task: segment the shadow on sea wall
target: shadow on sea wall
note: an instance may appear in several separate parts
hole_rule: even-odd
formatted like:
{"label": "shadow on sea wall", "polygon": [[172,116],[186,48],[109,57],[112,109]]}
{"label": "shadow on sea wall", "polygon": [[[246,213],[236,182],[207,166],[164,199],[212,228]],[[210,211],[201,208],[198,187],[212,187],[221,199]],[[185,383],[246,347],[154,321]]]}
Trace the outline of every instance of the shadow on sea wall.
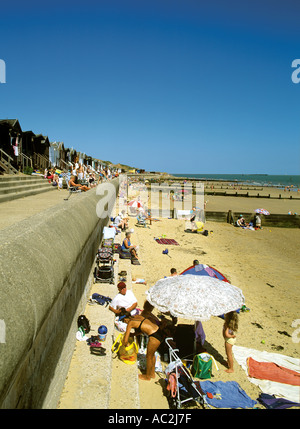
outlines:
{"label": "shadow on sea wall", "polygon": [[[95,256],[101,240],[103,227],[107,225],[110,213],[103,218],[97,216],[96,207],[99,202],[104,206],[113,207],[110,203],[115,197],[112,188],[100,195],[95,188],[85,193],[78,194],[54,207],[20,222],[1,232],[0,245],[0,280],[1,284],[0,303],[1,336],[0,341],[0,408],[4,409],[27,408],[55,408],[64,384],[74,347],[78,316],[84,310],[90,287]],[[119,185],[118,178],[110,182],[117,194]]]}

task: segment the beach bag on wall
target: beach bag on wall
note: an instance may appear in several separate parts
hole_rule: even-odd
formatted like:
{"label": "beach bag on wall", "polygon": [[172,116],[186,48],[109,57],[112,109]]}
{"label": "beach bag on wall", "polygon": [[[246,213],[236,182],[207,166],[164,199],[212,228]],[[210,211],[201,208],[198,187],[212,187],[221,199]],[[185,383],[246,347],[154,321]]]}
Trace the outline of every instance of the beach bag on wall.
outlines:
{"label": "beach bag on wall", "polygon": [[193,377],[201,379],[207,379],[211,378],[212,372],[212,368],[213,358],[210,354],[206,353],[201,353],[195,356],[194,357],[193,362],[191,370]]}
{"label": "beach bag on wall", "polygon": [[120,360],[121,360],[125,363],[131,365],[133,364],[137,361],[138,347],[137,343],[136,343],[131,336],[129,339],[128,344],[125,348],[122,343],[124,336],[124,334],[119,334],[119,335],[114,343],[112,347],[112,351],[118,354]]}

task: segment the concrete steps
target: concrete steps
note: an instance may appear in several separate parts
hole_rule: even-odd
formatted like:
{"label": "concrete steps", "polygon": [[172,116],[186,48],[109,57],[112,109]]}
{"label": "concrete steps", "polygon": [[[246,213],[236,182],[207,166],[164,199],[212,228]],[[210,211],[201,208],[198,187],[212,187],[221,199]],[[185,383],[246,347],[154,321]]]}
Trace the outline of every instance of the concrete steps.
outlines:
{"label": "concrete steps", "polygon": [[4,175],[0,177],[0,203],[37,194],[57,189],[51,186],[47,180],[40,176],[36,176],[16,175],[12,176]]}
{"label": "concrete steps", "polygon": [[[90,321],[91,331],[87,336],[97,335],[97,328],[103,324],[108,328],[108,333],[103,345],[106,349],[106,356],[100,356],[90,353],[85,342],[77,341],[74,348],[74,352],[67,377],[57,408],[62,409],[120,409],[124,408],[133,409],[140,409],[138,373],[137,362],[133,365],[127,365],[120,360],[111,350],[113,344],[119,334],[114,325],[115,318],[114,314],[106,306],[90,305],[87,303],[84,313]],[[114,284],[104,283],[92,283],[89,295],[96,293],[113,298],[117,295],[118,272],[122,270],[127,270],[127,279],[126,283],[128,288],[132,290],[131,267],[131,260],[119,259],[119,254],[114,254],[115,263],[114,266]],[[121,243],[124,235],[123,233],[115,236],[115,243]],[[120,396],[120,392],[125,392],[126,400]],[[123,406],[125,401],[126,407]]]}

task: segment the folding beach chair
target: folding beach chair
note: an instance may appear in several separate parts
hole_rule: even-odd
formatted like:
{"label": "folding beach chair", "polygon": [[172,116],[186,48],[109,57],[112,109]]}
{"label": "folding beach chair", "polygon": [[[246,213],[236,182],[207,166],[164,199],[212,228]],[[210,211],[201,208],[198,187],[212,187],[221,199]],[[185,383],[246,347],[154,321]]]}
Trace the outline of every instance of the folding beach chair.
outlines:
{"label": "folding beach chair", "polygon": [[81,190],[75,187],[69,187],[68,190],[69,190],[69,194],[67,198],[64,198],[64,200],[68,200],[72,194],[81,193]]}
{"label": "folding beach chair", "polygon": [[173,402],[174,407],[180,409],[185,402],[192,401],[198,402],[203,408],[213,408],[207,403],[206,399],[205,394],[200,387],[200,385],[197,386],[190,373],[184,365],[182,361],[179,357],[177,353],[180,350],[176,349],[173,349],[169,342],[171,340],[172,342],[173,338],[165,338],[165,342],[169,349],[169,364],[165,371],[166,374],[174,374],[175,378],[176,386],[176,395],[170,398]]}
{"label": "folding beach chair", "polygon": [[75,186],[71,186],[69,185],[69,181],[66,180],[67,186],[67,188],[69,192],[69,194],[67,198],[64,198],[65,202],[66,201],[70,198],[72,194],[81,193],[82,191],[76,187]]}
{"label": "folding beach chair", "polygon": [[140,215],[136,217],[137,221],[137,226],[141,226],[145,227],[147,226],[146,222],[146,218],[144,216],[140,216]]}

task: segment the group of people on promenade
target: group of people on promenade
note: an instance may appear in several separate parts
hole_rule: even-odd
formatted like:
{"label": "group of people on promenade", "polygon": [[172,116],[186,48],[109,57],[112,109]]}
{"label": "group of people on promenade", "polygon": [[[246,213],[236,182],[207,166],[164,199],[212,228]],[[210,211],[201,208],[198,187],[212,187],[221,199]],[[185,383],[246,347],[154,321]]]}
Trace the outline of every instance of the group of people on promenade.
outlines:
{"label": "group of people on promenade", "polygon": [[96,172],[91,166],[80,163],[71,163],[67,173],[63,172],[56,167],[49,167],[45,169],[44,173],[44,177],[55,187],[59,190],[63,189],[63,184],[64,176],[68,189],[70,186],[77,188],[82,191],[85,192],[103,182],[119,176],[120,172],[120,169],[116,170],[113,170],[108,167],[99,168]]}

